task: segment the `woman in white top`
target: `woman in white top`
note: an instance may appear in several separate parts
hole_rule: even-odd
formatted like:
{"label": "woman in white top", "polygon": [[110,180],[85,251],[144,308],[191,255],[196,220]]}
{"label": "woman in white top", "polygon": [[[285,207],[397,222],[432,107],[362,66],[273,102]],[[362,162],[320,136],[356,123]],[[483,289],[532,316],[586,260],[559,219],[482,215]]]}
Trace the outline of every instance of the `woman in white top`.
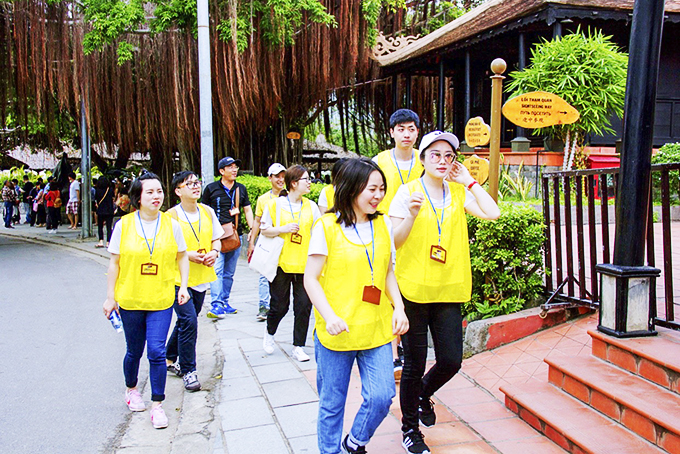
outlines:
{"label": "woman in white top", "polygon": [[311,311],[311,303],[304,288],[303,279],[313,222],[321,216],[317,204],[303,196],[310,192],[311,184],[308,172],[303,166],[295,165],[286,170],[285,185],[288,192],[270,203],[264,211],[261,222],[261,234],[268,237],[282,236],[284,244],[280,255],[276,277],[270,284],[271,301],[263,341],[263,348],[267,354],[273,353],[275,346],[274,336],[280,322],[289,310],[291,286],[293,290],[294,323],[292,356],[297,360],[302,362],[310,360],[304,350]]}

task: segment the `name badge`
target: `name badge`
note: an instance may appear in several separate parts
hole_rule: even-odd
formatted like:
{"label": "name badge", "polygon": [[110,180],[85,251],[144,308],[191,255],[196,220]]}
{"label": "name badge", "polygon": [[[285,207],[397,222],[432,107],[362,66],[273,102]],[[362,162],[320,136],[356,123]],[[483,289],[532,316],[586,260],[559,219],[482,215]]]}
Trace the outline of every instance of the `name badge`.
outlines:
{"label": "name badge", "polygon": [[373,304],[378,305],[380,304],[381,290],[375,286],[371,285],[372,286],[364,286],[362,301]]}
{"label": "name badge", "polygon": [[206,253],[206,249],[202,248],[200,249],[199,250],[198,248],[197,253],[201,254],[205,254]]}
{"label": "name badge", "polygon": [[302,237],[300,234],[296,233],[292,233],[291,236],[291,242],[297,244],[301,244],[302,242]]}
{"label": "name badge", "polygon": [[239,208],[233,207],[229,212],[229,213],[231,216],[235,216],[239,214]]}
{"label": "name badge", "polygon": [[157,275],[158,273],[158,265],[150,262],[141,265],[141,275]]}
{"label": "name badge", "polygon": [[436,245],[432,245],[431,247],[430,258],[435,261],[442,263],[446,263],[446,250],[440,246]]}

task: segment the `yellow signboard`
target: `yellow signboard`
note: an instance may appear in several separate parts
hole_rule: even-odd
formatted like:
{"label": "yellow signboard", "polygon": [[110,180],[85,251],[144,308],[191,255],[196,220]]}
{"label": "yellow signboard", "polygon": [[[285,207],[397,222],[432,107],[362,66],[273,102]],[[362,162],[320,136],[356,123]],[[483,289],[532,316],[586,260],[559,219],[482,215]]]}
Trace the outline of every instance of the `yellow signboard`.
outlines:
{"label": "yellow signboard", "polygon": [[469,171],[472,177],[482,185],[488,179],[489,173],[489,161],[476,155],[473,155],[465,160],[463,164]]}
{"label": "yellow signboard", "polygon": [[490,126],[485,123],[482,117],[474,117],[469,120],[465,128],[465,136],[466,144],[470,147],[482,146],[488,144],[490,140]]}
{"label": "yellow signboard", "polygon": [[518,126],[526,128],[538,128],[561,124],[570,124],[576,122],[579,118],[580,114],[577,110],[560,97],[554,94],[545,92],[537,91],[517,96],[507,101],[502,108],[502,112],[505,118]]}

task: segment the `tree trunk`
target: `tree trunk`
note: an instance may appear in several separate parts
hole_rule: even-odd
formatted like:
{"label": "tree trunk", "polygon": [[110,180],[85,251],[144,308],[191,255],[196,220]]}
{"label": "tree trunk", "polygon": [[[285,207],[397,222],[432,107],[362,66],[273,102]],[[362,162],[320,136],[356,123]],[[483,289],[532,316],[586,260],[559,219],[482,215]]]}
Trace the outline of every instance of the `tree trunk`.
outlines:
{"label": "tree trunk", "polygon": [[342,144],[344,150],[346,151],[347,149],[347,143],[345,131],[344,111],[344,107],[342,102],[340,101],[338,104],[338,109],[340,121],[341,130]]}
{"label": "tree trunk", "polygon": [[323,112],[323,120],[324,132],[326,139],[327,143],[332,143],[332,136],[330,118],[328,107],[326,107]]}

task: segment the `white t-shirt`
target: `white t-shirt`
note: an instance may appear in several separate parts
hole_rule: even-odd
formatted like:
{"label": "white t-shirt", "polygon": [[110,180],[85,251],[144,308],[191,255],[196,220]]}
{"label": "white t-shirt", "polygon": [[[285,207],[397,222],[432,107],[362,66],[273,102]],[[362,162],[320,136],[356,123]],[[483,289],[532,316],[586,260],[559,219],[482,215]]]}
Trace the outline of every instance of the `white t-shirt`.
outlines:
{"label": "white t-shirt", "polygon": [[[292,214],[294,218],[298,219],[297,214],[299,213],[302,206],[302,201],[298,203],[289,203],[288,198],[286,197],[277,197],[274,201],[270,209],[269,205],[264,211],[261,220],[261,231],[272,226],[271,210],[279,210],[291,213],[291,207],[292,209]],[[317,204],[313,201],[308,199],[311,206],[314,221],[316,221],[321,215]],[[280,219],[276,222],[280,224]]]}
{"label": "white t-shirt", "polygon": [[[219,239],[225,233],[219,222],[214,210],[210,207],[206,205],[202,205],[208,212],[212,219],[212,241]],[[198,210],[192,213],[183,211],[180,203],[174,207],[178,215],[179,222],[184,222],[195,223],[199,221],[200,217]],[[204,283],[190,288],[197,292],[204,292],[210,287],[210,283]],[[195,234],[199,235],[198,229]]]}
{"label": "white t-shirt", "polygon": [[[142,237],[146,236],[146,237],[151,245],[152,243],[157,224],[156,220],[149,222],[142,220],[140,225],[140,219],[138,215],[134,215],[135,226],[138,235]],[[117,222],[114,228],[109,246],[107,250],[113,254],[120,254],[120,247],[122,231],[122,222]],[[182,230],[178,222],[171,218],[172,223],[173,235],[178,247],[178,252],[185,252],[187,249],[186,243],[183,236]]]}
{"label": "white t-shirt", "polygon": [[[363,244],[367,246],[371,241],[371,225],[368,221],[360,224],[356,224],[356,232],[354,226],[341,224],[341,229],[346,238],[351,242],[359,245]],[[308,255],[321,255],[328,256],[328,250],[323,225],[319,222],[313,227],[309,248]],[[388,216],[384,216],[385,222],[390,236],[391,252],[391,260],[394,261],[396,254],[396,250],[393,237],[392,228],[392,224]]]}
{"label": "white t-shirt", "polygon": [[77,201],[79,200],[77,191],[80,191],[80,182],[77,180],[75,180],[70,184],[69,189],[69,202]]}
{"label": "white t-shirt", "polygon": [[[389,216],[403,219],[407,217],[409,213],[408,203],[411,195],[407,186],[403,184],[397,191],[391,203],[389,210]],[[445,207],[449,206],[451,203],[451,197],[450,192],[447,188],[445,199],[442,204],[441,193],[437,194],[436,198],[431,198],[433,204],[435,208],[440,210]],[[466,207],[476,200],[473,194],[466,189],[466,193],[464,207]],[[431,209],[430,204],[426,197],[421,209]],[[431,193],[430,197],[434,197]]]}
{"label": "white t-shirt", "polygon": [[327,195],[327,191],[331,189],[325,189],[329,187],[327,186],[320,192],[318,200],[318,206],[323,206],[321,207],[329,208],[328,204]]}

